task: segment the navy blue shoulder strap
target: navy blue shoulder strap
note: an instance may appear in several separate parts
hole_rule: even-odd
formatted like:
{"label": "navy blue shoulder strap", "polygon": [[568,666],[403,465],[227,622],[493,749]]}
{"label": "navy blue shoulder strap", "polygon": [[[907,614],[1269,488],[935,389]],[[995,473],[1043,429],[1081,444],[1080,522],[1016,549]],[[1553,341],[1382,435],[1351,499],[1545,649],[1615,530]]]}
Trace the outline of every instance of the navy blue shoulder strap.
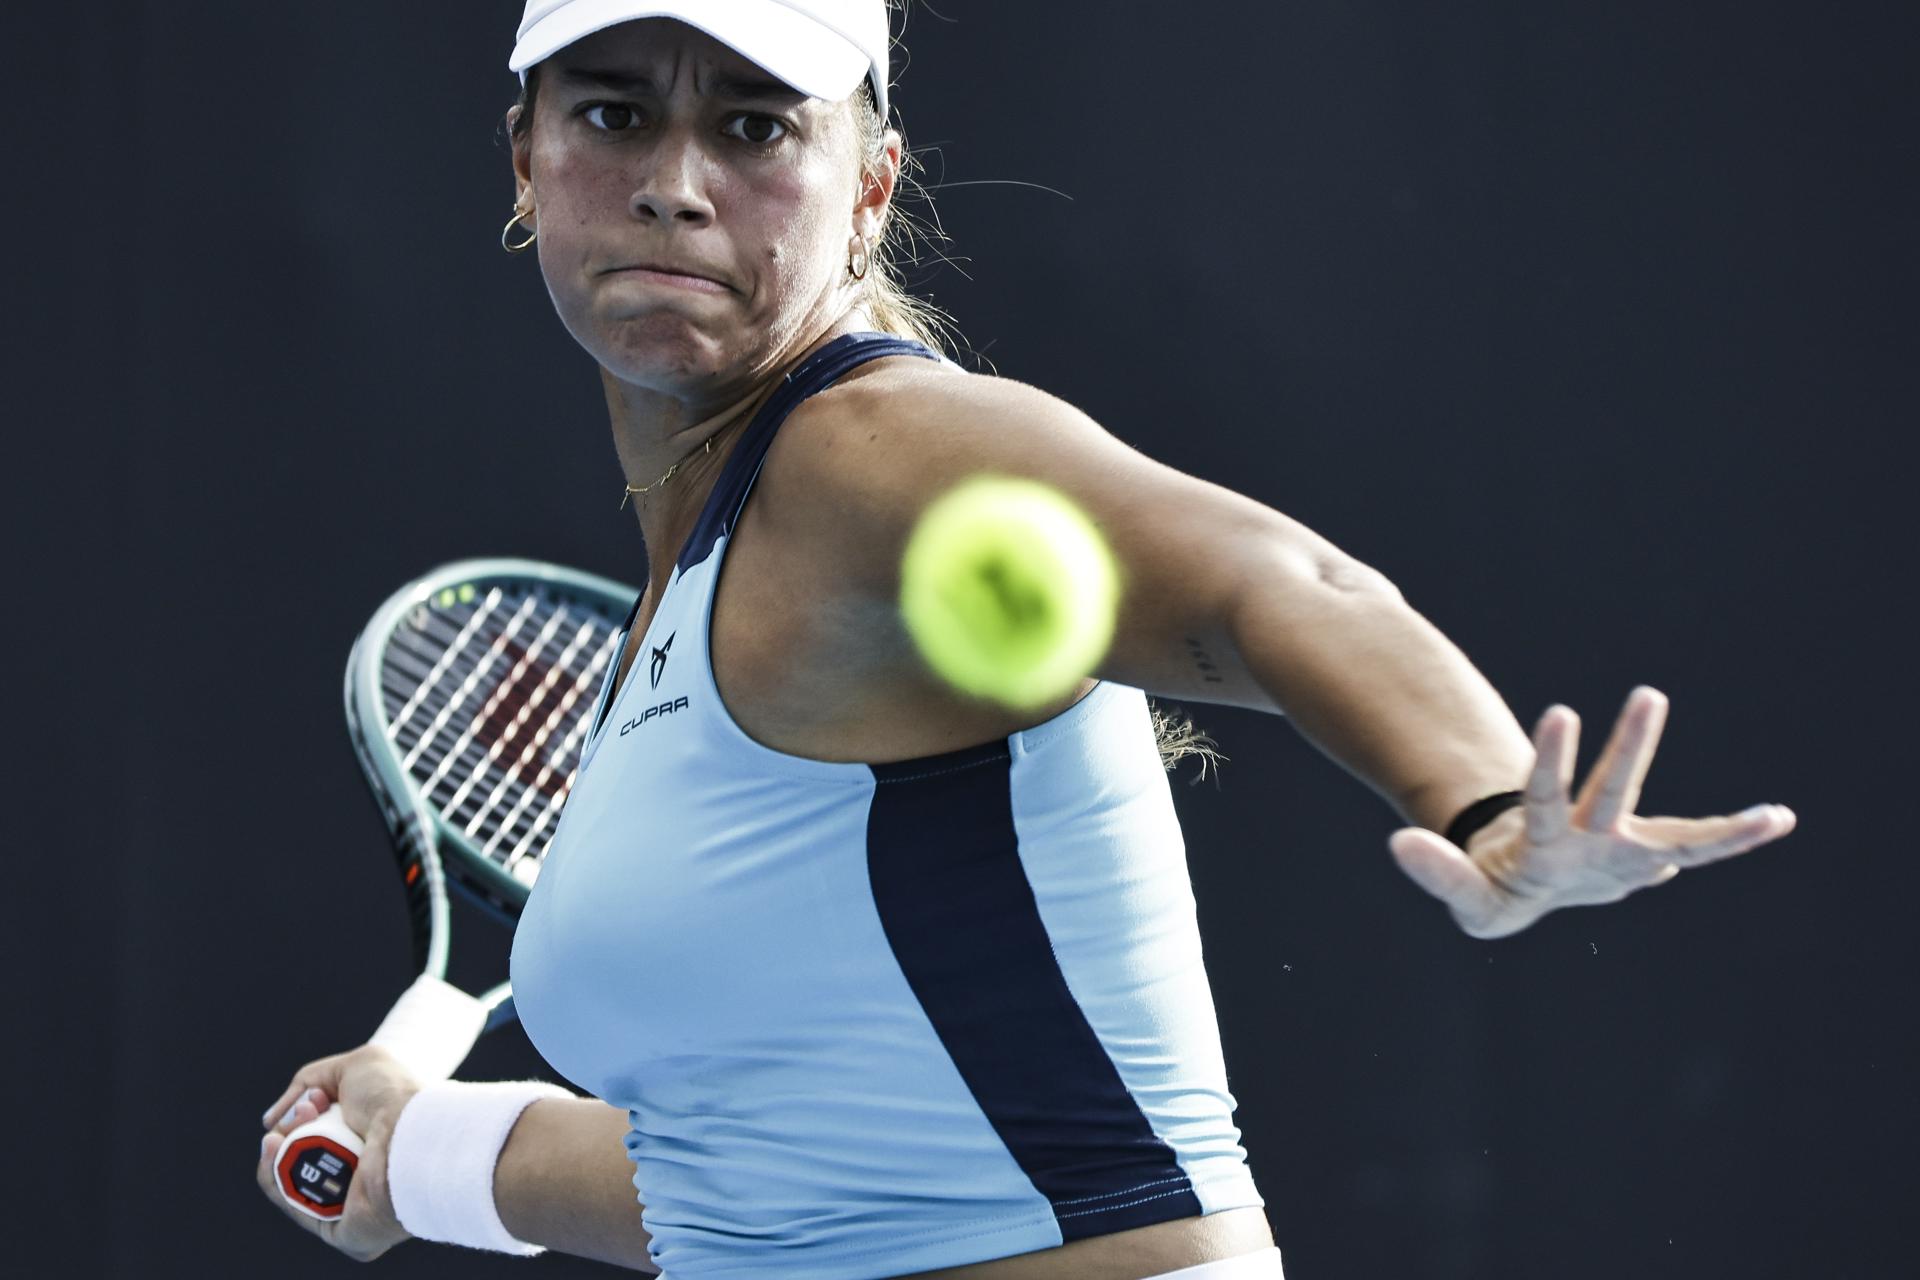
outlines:
{"label": "navy blue shoulder strap", "polygon": [[859,365],[885,356],[912,355],[937,360],[942,357],[919,342],[877,332],[858,332],[841,336],[825,345],[788,374],[782,384],[749,425],[730,454],[697,523],[678,557],[677,568],[683,574],[704,560],[722,534],[730,534],[779,427],[802,401],[828,386]]}
{"label": "navy blue shoulder strap", "polygon": [[[731,531],[778,427],[798,404],[862,363],[885,356],[909,354],[937,360],[943,357],[920,343],[877,332],[857,332],[832,340],[787,375],[779,389],[760,410],[732,451],[695,527],[681,551],[676,567],[683,573],[706,558],[721,533]],[[594,721],[596,735],[611,705],[617,658],[603,685]],[[644,589],[636,598],[620,630],[617,652],[623,653],[645,594]]]}

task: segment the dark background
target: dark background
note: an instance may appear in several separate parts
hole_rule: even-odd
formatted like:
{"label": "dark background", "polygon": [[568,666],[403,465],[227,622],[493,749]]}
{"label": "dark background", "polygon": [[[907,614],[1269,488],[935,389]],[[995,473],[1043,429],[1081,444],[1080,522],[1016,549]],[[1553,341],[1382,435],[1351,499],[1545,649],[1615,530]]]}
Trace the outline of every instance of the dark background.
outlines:
{"label": "dark background", "polygon": [[[916,277],[999,372],[1063,395],[1142,451],[1285,511],[1389,575],[1491,678],[1527,726],[1553,701],[1582,713],[1581,777],[1631,686],[1651,683],[1673,700],[1642,811],[1709,815],[1778,800],[1801,815],[1788,840],[1609,907],[1565,911],[1498,943],[1467,939],[1391,862],[1392,811],[1274,716],[1188,706],[1231,758],[1219,783],[1174,777],[1239,1120],[1290,1277],[1878,1277],[1910,1274],[1916,1057],[1908,428],[1914,423],[1916,188],[1911,4],[1630,3],[1162,5],[942,1],[909,15],[895,99],[952,243]],[[11,1258],[46,1275],[345,1275],[351,1266],[284,1221],[253,1186],[258,1114],[302,1060],[358,1042],[408,978],[402,902],[339,720],[339,671],[371,607],[418,570],[471,554],[534,555],[637,582],[645,561],[618,487],[595,368],[556,322],[533,259],[500,252],[512,191],[501,119],[518,2],[149,5],[106,0],[10,23],[9,474],[15,514],[10,736],[23,833],[4,895],[14,1017],[5,1058],[18,1112],[5,1174]],[[590,1275],[585,1261],[510,1262],[411,1244],[376,1265],[381,1275]],[[542,1069],[518,1032],[487,1042],[465,1071],[478,1079]],[[505,939],[462,917],[459,972],[490,981]]]}

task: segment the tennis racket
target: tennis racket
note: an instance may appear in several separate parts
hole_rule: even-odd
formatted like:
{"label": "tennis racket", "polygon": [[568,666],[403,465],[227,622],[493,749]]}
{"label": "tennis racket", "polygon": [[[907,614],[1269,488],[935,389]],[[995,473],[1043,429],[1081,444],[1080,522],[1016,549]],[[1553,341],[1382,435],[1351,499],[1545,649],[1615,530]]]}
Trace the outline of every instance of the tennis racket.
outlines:
{"label": "tennis racket", "polygon": [[[535,881],[598,714],[597,692],[617,659],[636,592],[618,582],[530,559],[475,559],[444,565],[405,587],[380,606],[352,646],[345,677],[345,712],[352,745],[390,833],[409,908],[416,978],[370,1038],[423,1080],[448,1079],[483,1034],[513,1019],[511,991],[505,982],[476,997],[445,981],[450,942],[449,885],[511,927]],[[289,1133],[274,1162],[280,1193],[298,1210],[325,1221],[340,1217],[363,1146],[337,1106]]]}

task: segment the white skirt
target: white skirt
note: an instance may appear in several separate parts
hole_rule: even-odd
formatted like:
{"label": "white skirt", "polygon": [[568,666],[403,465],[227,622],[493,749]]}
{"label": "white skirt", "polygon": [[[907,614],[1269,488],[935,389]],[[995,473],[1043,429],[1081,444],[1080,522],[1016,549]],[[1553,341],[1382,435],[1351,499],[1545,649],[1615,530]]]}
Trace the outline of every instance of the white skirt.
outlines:
{"label": "white skirt", "polygon": [[[1171,1272],[1160,1273],[1147,1280],[1284,1280],[1279,1249],[1274,1246],[1254,1253],[1205,1263]],[[665,1273],[661,1273],[657,1280],[672,1280]]]}
{"label": "white skirt", "polygon": [[1277,1245],[1254,1253],[1209,1262],[1171,1272],[1160,1273],[1148,1280],[1283,1280],[1280,1251]]}

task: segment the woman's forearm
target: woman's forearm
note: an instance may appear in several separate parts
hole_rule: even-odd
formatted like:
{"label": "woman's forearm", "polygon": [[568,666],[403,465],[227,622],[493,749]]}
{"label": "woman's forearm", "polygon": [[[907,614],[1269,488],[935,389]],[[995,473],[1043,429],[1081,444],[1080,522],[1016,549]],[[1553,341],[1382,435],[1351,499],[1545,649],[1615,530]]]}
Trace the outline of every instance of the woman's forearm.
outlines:
{"label": "woman's forearm", "polygon": [[1318,590],[1244,591],[1233,616],[1232,637],[1246,668],[1308,739],[1387,799],[1409,823],[1441,832],[1469,804],[1492,793],[1523,788],[1534,757],[1531,741],[1499,694],[1449,639],[1408,604],[1390,581],[1358,561],[1344,561],[1325,575]]}
{"label": "woman's forearm", "polygon": [[628,1126],[625,1113],[595,1098],[537,1100],[520,1115],[496,1164],[494,1182],[495,1205],[504,1225],[515,1238],[555,1250],[657,1275],[648,1253],[650,1237],[642,1225],[642,1210],[632,1182],[633,1168],[623,1149]]}

